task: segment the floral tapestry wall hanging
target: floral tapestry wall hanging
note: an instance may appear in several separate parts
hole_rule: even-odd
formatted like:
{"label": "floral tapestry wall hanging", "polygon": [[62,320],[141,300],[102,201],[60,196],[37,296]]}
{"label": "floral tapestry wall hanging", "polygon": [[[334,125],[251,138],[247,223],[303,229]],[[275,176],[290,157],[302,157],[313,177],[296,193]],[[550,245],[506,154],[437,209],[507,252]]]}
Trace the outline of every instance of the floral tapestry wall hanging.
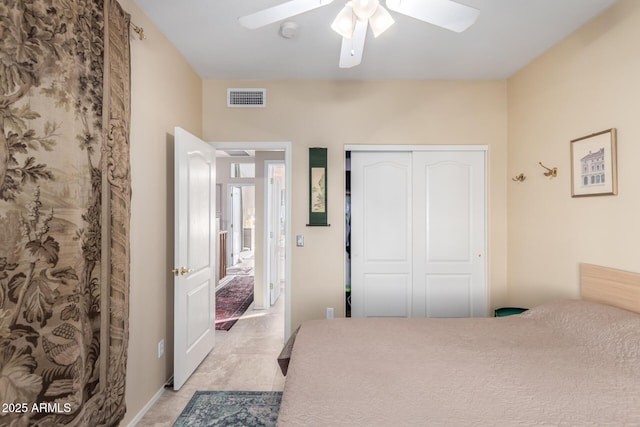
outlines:
{"label": "floral tapestry wall hanging", "polygon": [[90,0],[79,2],[63,0],[4,0],[0,5],[0,395],[3,406],[0,416],[0,425],[24,426],[87,425],[116,426],[125,414],[124,397],[128,323],[130,183],[129,169],[130,76],[129,65],[129,17],[114,0]]}

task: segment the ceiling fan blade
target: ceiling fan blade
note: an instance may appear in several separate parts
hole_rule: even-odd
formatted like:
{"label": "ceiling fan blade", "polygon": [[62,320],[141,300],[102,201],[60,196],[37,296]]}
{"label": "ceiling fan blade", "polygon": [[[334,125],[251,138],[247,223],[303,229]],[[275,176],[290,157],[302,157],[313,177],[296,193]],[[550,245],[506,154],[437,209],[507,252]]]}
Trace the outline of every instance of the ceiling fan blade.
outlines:
{"label": "ceiling fan blade", "polygon": [[271,24],[284,19],[292,17],[329,4],[334,0],[292,0],[257,12],[252,14],[240,17],[238,20],[241,25],[249,29],[254,29]]}
{"label": "ceiling fan blade", "polygon": [[478,9],[448,0],[387,0],[385,5],[391,10],[455,32],[460,32],[464,31],[474,23],[479,15]]}
{"label": "ceiling fan blade", "polygon": [[341,49],[339,67],[342,68],[351,68],[360,64],[362,59],[368,24],[368,20],[365,21],[357,20],[351,40],[343,37]]}

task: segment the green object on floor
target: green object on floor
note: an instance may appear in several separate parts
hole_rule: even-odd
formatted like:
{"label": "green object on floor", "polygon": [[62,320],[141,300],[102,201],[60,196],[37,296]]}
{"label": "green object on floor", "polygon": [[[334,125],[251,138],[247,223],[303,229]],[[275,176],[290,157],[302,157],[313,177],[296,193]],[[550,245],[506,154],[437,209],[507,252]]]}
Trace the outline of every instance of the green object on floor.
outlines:
{"label": "green object on floor", "polygon": [[527,310],[527,309],[523,308],[513,307],[505,307],[497,309],[494,312],[494,317],[501,317],[519,314]]}

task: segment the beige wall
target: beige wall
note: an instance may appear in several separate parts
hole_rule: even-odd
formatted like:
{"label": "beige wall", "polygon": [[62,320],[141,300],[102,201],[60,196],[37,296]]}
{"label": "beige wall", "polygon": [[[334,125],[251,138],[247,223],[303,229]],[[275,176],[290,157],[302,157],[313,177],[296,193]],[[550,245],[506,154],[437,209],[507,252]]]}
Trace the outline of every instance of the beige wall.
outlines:
{"label": "beige wall", "polygon": [[[305,247],[292,249],[292,327],[307,319],[324,318],[326,307],[335,307],[337,317],[344,315],[344,144],[483,144],[489,146],[489,288],[492,308],[506,303],[506,247],[507,127],[506,82],[387,81],[205,81],[203,92],[203,138],[209,141],[291,141],[293,146],[292,233],[305,235]],[[308,147],[328,146],[328,214],[331,227],[306,227],[308,198]],[[265,87],[268,91],[266,109],[226,108],[226,91],[227,87]]]}
{"label": "beige wall", "polygon": [[[170,272],[173,256],[173,175],[172,138],[174,126],[180,126],[197,135],[202,133],[202,81],[178,52],[142,13],[132,0],[121,0],[122,7],[130,13],[135,24],[144,28],[147,39],[141,42],[132,32],[131,47],[132,96],[131,145],[132,190],[131,243],[130,331],[126,388],[127,413],[121,425],[127,425],[162,387],[166,380],[172,375],[173,361],[173,280]],[[160,339],[165,339],[165,357],[157,358],[157,346]]]}
{"label": "beige wall", "polygon": [[[578,263],[587,262],[640,272],[638,245],[640,241],[640,168],[636,165],[640,155],[640,60],[636,41],[640,39],[640,1],[623,0],[543,55],[508,81],[509,125],[509,177],[525,172],[528,180],[519,184],[508,179],[508,254],[509,302],[514,305],[532,306],[554,298],[579,297]],[[571,198],[570,181],[570,140],[613,127],[618,129],[618,163],[619,195],[613,196]],[[559,169],[558,178],[552,179],[543,176],[539,161]]]}

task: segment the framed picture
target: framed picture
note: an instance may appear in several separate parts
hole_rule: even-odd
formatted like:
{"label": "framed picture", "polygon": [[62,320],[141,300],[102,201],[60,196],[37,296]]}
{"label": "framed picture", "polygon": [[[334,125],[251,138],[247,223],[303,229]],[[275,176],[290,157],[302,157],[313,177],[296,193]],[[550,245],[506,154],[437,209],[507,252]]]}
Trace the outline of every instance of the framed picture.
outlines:
{"label": "framed picture", "polygon": [[308,226],[328,226],[327,219],[327,148],[309,148],[309,221]]}
{"label": "framed picture", "polygon": [[603,195],[617,195],[617,166],[616,143],[616,128],[607,130],[576,139],[571,141],[571,157],[572,197],[577,197]]}

